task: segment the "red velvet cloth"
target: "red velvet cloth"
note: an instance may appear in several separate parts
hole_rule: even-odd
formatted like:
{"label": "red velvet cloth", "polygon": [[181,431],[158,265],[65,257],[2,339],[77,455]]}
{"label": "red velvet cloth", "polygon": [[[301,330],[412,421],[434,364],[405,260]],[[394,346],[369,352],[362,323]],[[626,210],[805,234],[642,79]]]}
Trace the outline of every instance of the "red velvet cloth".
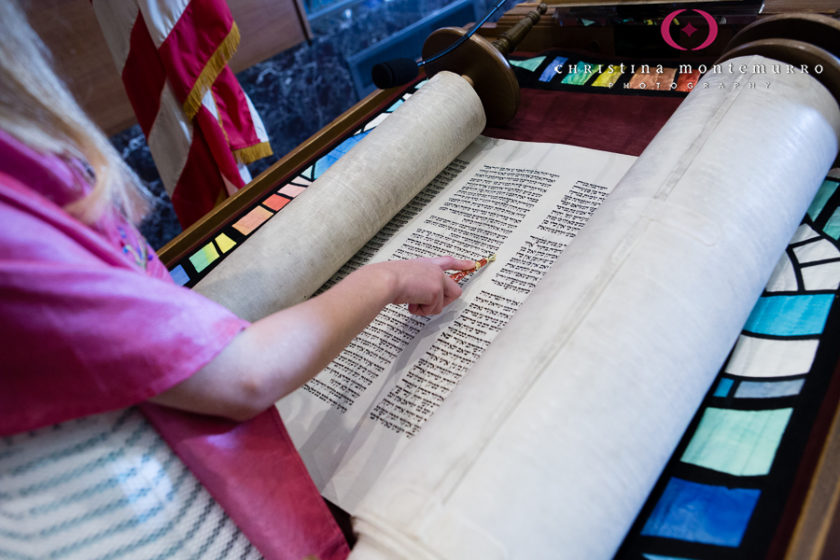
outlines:
{"label": "red velvet cloth", "polygon": [[652,95],[634,95],[583,93],[522,88],[519,110],[512,122],[502,127],[487,127],[483,134],[493,137],[516,140],[567,144],[638,156],[665,123],[681,102],[682,98]]}
{"label": "red velvet cloth", "polygon": [[245,424],[186,413],[146,403],[141,407],[146,416],[175,452],[266,558],[301,560],[305,556],[312,555],[322,560],[338,560],[348,557],[349,548],[301,460],[275,408],[271,408]]}

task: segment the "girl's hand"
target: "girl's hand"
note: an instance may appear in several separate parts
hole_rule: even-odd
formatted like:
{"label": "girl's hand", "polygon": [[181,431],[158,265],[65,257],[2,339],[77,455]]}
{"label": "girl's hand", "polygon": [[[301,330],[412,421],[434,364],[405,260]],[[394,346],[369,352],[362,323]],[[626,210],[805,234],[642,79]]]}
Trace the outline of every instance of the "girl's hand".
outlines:
{"label": "girl's hand", "polygon": [[407,303],[409,311],[414,314],[426,316],[440,313],[442,309],[461,295],[462,289],[446,274],[446,270],[467,270],[476,266],[473,260],[462,260],[449,256],[426,258],[378,263],[370,266],[392,275],[392,294],[391,303],[398,304]]}

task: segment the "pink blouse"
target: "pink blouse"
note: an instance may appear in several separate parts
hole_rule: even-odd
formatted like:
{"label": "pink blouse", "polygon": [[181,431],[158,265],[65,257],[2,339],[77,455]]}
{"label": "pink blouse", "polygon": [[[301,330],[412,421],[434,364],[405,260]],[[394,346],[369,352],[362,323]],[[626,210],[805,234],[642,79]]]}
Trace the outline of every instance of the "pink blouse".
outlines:
{"label": "pink blouse", "polygon": [[51,155],[38,154],[0,130],[0,338],[5,349],[0,384],[0,434],[8,434],[61,422],[75,417],[134,405],[179,383],[214,358],[248,323],[198,294],[174,284],[162,263],[135,228],[115,212],[90,228],[69,215],[61,208],[89,189],[83,167]]}
{"label": "pink blouse", "polygon": [[[61,207],[87,193],[91,178],[79,162],[33,151],[0,129],[0,349],[0,435],[11,434],[140,403],[189,377],[216,356],[248,323],[221,306],[173,282],[162,263],[132,225],[114,211],[91,228],[73,218]],[[317,553],[322,559],[346,557],[347,545],[309,477],[274,408],[243,424],[144,404],[144,414],[265,556],[290,559]]]}

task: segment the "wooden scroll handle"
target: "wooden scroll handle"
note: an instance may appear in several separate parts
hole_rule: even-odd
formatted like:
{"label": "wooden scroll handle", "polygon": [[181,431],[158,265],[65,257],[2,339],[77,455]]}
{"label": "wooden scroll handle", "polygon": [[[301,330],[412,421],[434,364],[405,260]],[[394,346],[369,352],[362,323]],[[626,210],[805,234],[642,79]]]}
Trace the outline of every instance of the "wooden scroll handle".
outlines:
{"label": "wooden scroll handle", "polygon": [[[537,9],[530,12],[510,29],[492,43],[477,34],[449,53],[425,65],[426,72],[429,77],[440,71],[446,70],[460,74],[469,80],[473,85],[482,102],[489,126],[497,126],[504,125],[514,117],[519,104],[519,87],[515,76],[505,56],[511,52],[546,11],[546,4],[541,4]],[[464,28],[448,27],[433,32],[424,43],[422,54],[424,58],[429,58],[447,47],[467,33]]]}

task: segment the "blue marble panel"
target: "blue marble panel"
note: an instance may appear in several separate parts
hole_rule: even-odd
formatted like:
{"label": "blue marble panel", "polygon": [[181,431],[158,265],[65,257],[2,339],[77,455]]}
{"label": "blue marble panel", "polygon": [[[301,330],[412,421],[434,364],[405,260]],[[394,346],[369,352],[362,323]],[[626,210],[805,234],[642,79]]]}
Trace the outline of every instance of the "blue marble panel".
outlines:
{"label": "blue marble panel", "polygon": [[809,217],[815,221],[817,217],[822,211],[829,199],[838,187],[838,182],[827,178],[822,184],[818,191],[807,212]]}
{"label": "blue marble panel", "polygon": [[366,131],[355,135],[348,138],[329,152],[329,153],[317,160],[315,164],[314,174],[313,178],[317,179],[330,167],[365,137],[370,132]]}
{"label": "blue marble panel", "polygon": [[804,336],[821,334],[823,329],[834,298],[834,294],[801,294],[797,295],[766,296],[759,299],[745,325],[744,330],[753,333],[778,336]]}
{"label": "blue marble panel", "polygon": [[760,491],[755,489],[729,488],[692,482],[673,477],[668,483],[664,492],[642,530],[643,535],[678,539],[688,541],[736,548],[740,543],[750,518],[760,495]]}
{"label": "blue marble panel", "polygon": [[723,377],[725,378],[721,378],[714,392],[714,397],[727,397],[734,383],[733,379]]}
{"label": "blue marble panel", "polygon": [[549,64],[539,77],[539,81],[544,82],[550,82],[554,77],[558,75],[557,67],[562,67],[568,59],[565,57],[555,57],[553,61]]}
{"label": "blue marble panel", "polygon": [[799,394],[804,383],[804,378],[780,381],[742,381],[735,392],[734,398],[773,398],[791,396]]}
{"label": "blue marble panel", "polygon": [[189,281],[189,277],[184,269],[181,265],[178,265],[170,271],[170,275],[175,283],[183,286]]}

